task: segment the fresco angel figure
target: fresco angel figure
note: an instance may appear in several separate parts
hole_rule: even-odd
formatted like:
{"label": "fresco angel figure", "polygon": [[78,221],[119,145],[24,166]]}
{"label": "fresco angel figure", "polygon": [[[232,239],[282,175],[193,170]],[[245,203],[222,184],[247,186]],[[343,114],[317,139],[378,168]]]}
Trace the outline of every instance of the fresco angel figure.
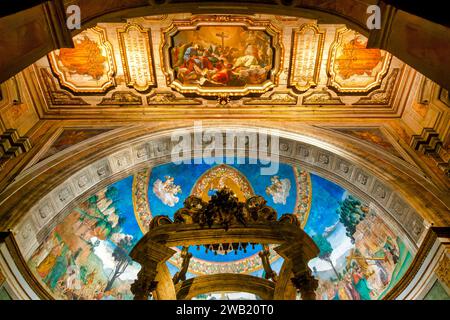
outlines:
{"label": "fresco angel figure", "polygon": [[169,176],[165,176],[165,180],[164,182],[159,179],[157,179],[153,185],[153,192],[164,204],[170,207],[174,207],[177,202],[178,204],[179,198],[175,195],[182,192],[180,185],[175,185],[173,177]]}
{"label": "fresco angel figure", "polygon": [[273,202],[276,203],[286,204],[287,197],[289,196],[289,193],[291,186],[290,180],[286,178],[280,180],[279,176],[273,176],[271,179],[272,184],[270,186],[266,187],[266,193],[271,196],[272,196]]}

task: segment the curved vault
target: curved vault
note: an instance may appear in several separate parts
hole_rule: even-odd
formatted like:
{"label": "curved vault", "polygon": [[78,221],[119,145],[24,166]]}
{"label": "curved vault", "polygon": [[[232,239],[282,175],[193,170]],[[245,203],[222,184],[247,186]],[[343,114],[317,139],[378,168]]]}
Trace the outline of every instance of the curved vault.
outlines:
{"label": "curved vault", "polygon": [[[124,129],[118,129],[75,146],[66,152],[54,156],[24,172],[8,189],[2,196],[2,213],[14,234],[19,247],[25,259],[29,260],[54,227],[79,205],[93,194],[143,168],[170,162],[170,135],[176,127],[155,133],[151,128],[143,126],[135,126]],[[411,167],[391,156],[378,154],[367,145],[322,129],[304,126],[299,134],[294,132],[299,130],[290,128],[291,132],[265,128],[268,132],[280,136],[280,162],[300,166],[338,184],[363,201],[388,227],[395,235],[401,235],[405,248],[414,255],[425,235],[426,227],[431,223],[439,225],[448,223],[448,218],[445,214],[445,205],[436,198],[438,193],[434,187]],[[259,128],[244,128],[237,125],[222,125],[213,128],[248,132]],[[20,202],[13,195],[18,192],[26,192],[28,196],[27,201]],[[184,128],[192,134],[192,127]],[[78,169],[73,170],[75,162]]]}

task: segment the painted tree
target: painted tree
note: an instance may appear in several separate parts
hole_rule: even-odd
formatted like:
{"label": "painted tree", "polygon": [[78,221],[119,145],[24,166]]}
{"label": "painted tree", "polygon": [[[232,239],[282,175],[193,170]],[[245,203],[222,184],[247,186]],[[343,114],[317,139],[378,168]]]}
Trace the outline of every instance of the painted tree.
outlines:
{"label": "painted tree", "polygon": [[105,196],[113,202],[108,206],[110,207],[114,206],[119,199],[119,190],[114,186],[108,186],[108,187],[105,193]]}
{"label": "painted tree", "polygon": [[321,235],[314,235],[312,238],[318,247],[320,251],[318,257],[323,260],[328,262],[331,266],[338,279],[340,279],[340,276],[331,260],[331,256],[333,249],[330,242],[328,240],[325,236]]}
{"label": "painted tree", "polygon": [[118,242],[112,254],[114,260],[115,266],[112,275],[107,284],[104,290],[105,292],[109,291],[112,287],[115,280],[121,276],[125,271],[128,266],[132,261],[128,253],[132,246],[131,236],[126,236]]}
{"label": "painted tree", "polygon": [[352,243],[355,243],[355,240],[353,236],[356,231],[356,227],[365,217],[365,211],[363,210],[361,202],[357,199],[350,195],[349,194],[344,201],[339,203],[340,207],[336,210],[339,216],[339,221],[345,226],[346,230],[346,235],[351,239]]}

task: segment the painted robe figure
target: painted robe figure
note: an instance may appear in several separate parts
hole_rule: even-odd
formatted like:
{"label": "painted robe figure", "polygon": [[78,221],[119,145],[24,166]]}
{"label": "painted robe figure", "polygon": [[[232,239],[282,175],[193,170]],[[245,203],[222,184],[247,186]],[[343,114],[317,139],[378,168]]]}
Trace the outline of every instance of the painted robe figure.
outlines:
{"label": "painted robe figure", "polygon": [[48,275],[44,280],[45,283],[53,290],[54,290],[59,281],[65,274],[67,269],[68,263],[68,255],[71,253],[65,245],[64,247],[61,254],[57,257],[56,262],[50,273]]}
{"label": "painted robe figure", "polygon": [[371,290],[368,286],[367,281],[363,274],[361,273],[359,268],[358,268],[352,273],[353,279],[353,284],[358,292],[361,300],[371,300],[371,298],[370,294]]}

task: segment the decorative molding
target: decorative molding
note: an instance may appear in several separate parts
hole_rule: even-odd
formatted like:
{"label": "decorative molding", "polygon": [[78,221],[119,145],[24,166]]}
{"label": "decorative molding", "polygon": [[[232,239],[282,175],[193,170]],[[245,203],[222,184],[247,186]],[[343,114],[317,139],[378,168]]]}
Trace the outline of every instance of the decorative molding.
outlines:
{"label": "decorative molding", "polygon": [[450,107],[450,104],[449,91],[443,88],[440,88],[439,96],[439,100],[449,107]]}
{"label": "decorative molding", "polygon": [[245,105],[297,105],[298,97],[289,91],[284,92],[280,91],[274,91],[270,95],[266,97],[252,98],[244,98],[242,104]]}
{"label": "decorative molding", "polygon": [[324,87],[320,90],[312,91],[313,92],[307,94],[303,96],[302,101],[302,105],[318,105],[320,106],[325,105],[345,105],[341,100],[339,97],[333,97],[331,93],[328,91],[326,87]]}
{"label": "decorative molding", "polygon": [[372,92],[366,97],[361,98],[355,103],[352,105],[390,105],[394,90],[397,78],[400,70],[396,67],[387,78],[384,85],[383,89],[378,89]]}
{"label": "decorative molding", "polygon": [[449,254],[445,254],[441,260],[440,260],[438,265],[435,270],[436,275],[440,281],[444,284],[449,288],[450,288],[450,259],[448,255]]}
{"label": "decorative molding", "polygon": [[428,156],[435,162],[437,167],[442,171],[445,176],[450,177],[450,159],[445,156],[443,157],[441,151],[445,151],[442,147],[443,143],[439,136],[439,133],[432,128],[423,128],[421,135],[412,135],[410,144],[413,149],[419,152]]}
{"label": "decorative molding", "polygon": [[199,99],[193,99],[182,97],[178,97],[172,92],[157,92],[155,91],[147,97],[147,104],[151,106],[163,105],[201,105],[204,103]]}
{"label": "decorative molding", "polygon": [[292,41],[291,62],[289,76],[289,87],[293,87],[302,93],[310,88],[317,86],[319,79],[320,68],[322,60],[322,55],[325,35],[325,31],[320,31],[316,24],[304,24],[298,29],[292,31]]}
{"label": "decorative molding", "polygon": [[106,97],[102,99],[102,101],[96,105],[104,106],[107,105],[123,106],[136,105],[142,105],[142,99],[140,96],[133,93],[129,91],[116,91],[112,93],[112,95],[108,98]]}
{"label": "decorative molding", "polygon": [[57,84],[55,80],[48,69],[44,68],[39,69],[44,86],[43,91],[45,92],[48,103],[52,105],[90,105],[79,97],[74,97],[68,92],[64,90],[58,88]]}
{"label": "decorative molding", "polygon": [[158,15],[154,15],[148,16],[144,16],[143,19],[149,21],[162,21],[167,19],[168,18],[168,14],[162,14]]}
{"label": "decorative molding", "polygon": [[9,160],[29,151],[32,147],[31,142],[28,137],[20,137],[16,129],[9,129],[5,131],[0,135],[0,171],[4,167]]}
{"label": "decorative molding", "polygon": [[414,150],[418,151],[421,153],[429,155],[437,154],[439,150],[442,146],[442,142],[439,137],[439,133],[432,128],[423,128],[421,135],[412,135],[410,144]]}
{"label": "decorative molding", "polygon": [[418,99],[417,99],[420,104],[424,104],[426,105],[430,103],[433,97],[433,82],[429,79],[425,77],[423,77],[420,84],[418,96]]}

